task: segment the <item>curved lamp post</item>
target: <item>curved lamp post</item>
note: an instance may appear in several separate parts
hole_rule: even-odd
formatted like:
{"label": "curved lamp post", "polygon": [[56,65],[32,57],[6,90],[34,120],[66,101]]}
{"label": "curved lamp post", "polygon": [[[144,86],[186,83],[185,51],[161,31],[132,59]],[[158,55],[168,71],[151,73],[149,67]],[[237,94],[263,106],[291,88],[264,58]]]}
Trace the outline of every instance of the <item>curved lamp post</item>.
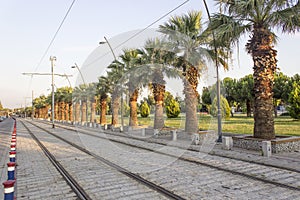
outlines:
{"label": "curved lamp post", "polygon": [[[121,116],[121,124],[122,128],[124,127],[124,123],[123,112],[123,98],[122,89],[121,92],[121,108],[120,112]],[[98,43],[101,44],[108,44],[108,45],[110,49],[112,54],[113,54],[114,60],[115,61],[117,61],[117,59],[113,50],[109,42],[105,36],[104,37],[105,41],[102,41]],[[121,73],[121,70],[120,71]]]}
{"label": "curved lamp post", "polygon": [[[76,68],[79,72],[82,80],[85,86],[87,87],[87,85],[84,78],[82,73],[77,64],[75,62],[73,67],[72,65],[71,68]],[[88,113],[87,111],[86,113],[86,120],[88,123]],[[86,108],[88,112],[88,101],[86,104]]]}

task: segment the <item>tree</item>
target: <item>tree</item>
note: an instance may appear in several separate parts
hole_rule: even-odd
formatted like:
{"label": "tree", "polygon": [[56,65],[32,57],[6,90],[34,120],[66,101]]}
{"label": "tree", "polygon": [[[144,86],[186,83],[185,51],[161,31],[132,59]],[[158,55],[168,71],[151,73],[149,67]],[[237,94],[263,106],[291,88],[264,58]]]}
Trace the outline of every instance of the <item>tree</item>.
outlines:
{"label": "tree", "polygon": [[170,63],[173,57],[173,53],[168,50],[167,43],[163,40],[157,39],[150,39],[146,41],[144,47],[141,51],[142,59],[142,66],[144,69],[142,74],[138,74],[143,77],[144,83],[149,85],[150,90],[151,89],[155,102],[154,125],[154,129],[160,129],[164,127],[163,106],[164,97],[165,91],[165,83],[164,76],[165,74],[168,78],[172,78],[177,77],[177,70],[175,74],[173,69],[167,67]]}
{"label": "tree", "polygon": [[[159,26],[159,31],[165,34],[169,40],[172,52],[175,52],[173,65],[179,69],[184,86],[184,90],[186,111],[185,132],[190,133],[198,133],[197,104],[198,106],[198,95],[197,88],[200,75],[205,68],[205,58],[210,61],[216,59],[215,51],[210,48],[209,43],[209,38],[206,32],[202,32],[201,16],[201,12],[194,11],[184,15],[172,17],[169,21]],[[226,65],[223,59],[218,57],[221,64]]]}
{"label": "tree", "polygon": [[249,74],[250,75],[246,75],[246,76],[239,79],[236,85],[236,98],[238,102],[247,104],[246,105],[246,109],[247,117],[251,117],[251,111],[253,106],[254,96],[254,88],[253,90],[254,84],[253,75]]}
{"label": "tree", "polygon": [[295,119],[300,119],[300,80],[298,83],[296,82],[293,83],[293,88],[291,94],[290,92],[289,101],[290,105],[289,110],[288,108],[291,117]]}
{"label": "tree", "polygon": [[[222,118],[228,119],[229,117],[230,119],[230,107],[227,100],[221,95],[220,100],[221,100],[220,103]],[[212,116],[216,117],[217,115],[217,101],[216,97],[215,97],[212,104],[210,112]]]}
{"label": "tree", "polygon": [[277,117],[277,107],[278,105],[283,103],[283,104],[287,103],[289,98],[289,94],[291,93],[292,87],[293,86],[289,87],[289,83],[291,79],[291,78],[285,75],[281,72],[275,74],[274,81],[273,94],[274,92],[273,99],[274,109],[275,117]]}
{"label": "tree", "polygon": [[234,102],[236,102],[236,83],[237,83],[236,79],[233,79],[229,77],[225,77],[221,83],[221,94],[225,97],[228,102],[230,106],[233,106]]}
{"label": "tree", "polygon": [[99,94],[100,98],[100,124],[102,125],[106,124],[106,120],[107,106],[108,93],[110,90],[110,81],[107,77],[103,76],[102,76],[98,78],[97,89],[97,93]]}
{"label": "tree", "polygon": [[180,112],[180,105],[178,101],[176,101],[173,97],[168,103],[166,106],[166,113],[168,118],[177,118],[179,116]]}
{"label": "tree", "polygon": [[129,96],[130,116],[129,122],[129,126],[137,126],[138,124],[137,111],[137,101],[139,93],[139,82],[142,77],[136,75],[134,70],[138,64],[138,60],[140,56],[139,51],[136,49],[125,49],[120,57],[125,67],[125,73],[123,77],[121,78],[125,79],[122,81],[126,81],[126,84],[128,88]]}
{"label": "tree", "polygon": [[217,41],[225,43],[229,48],[232,44],[236,44],[241,36],[246,33],[250,33],[250,39],[246,45],[246,50],[252,57],[253,62],[254,96],[254,137],[258,138],[269,139],[275,138],[273,110],[273,90],[274,74],[277,68],[277,51],[273,48],[274,42],[276,38],[273,30],[281,28],[283,33],[293,33],[300,30],[300,17],[299,19],[300,6],[299,1],[291,0],[271,0],[259,1],[255,0],[227,1],[218,1],[219,6],[224,8],[225,14],[216,14],[211,18],[211,22],[209,26],[209,30],[215,30]]}
{"label": "tree", "polygon": [[143,101],[141,105],[140,106],[140,113],[141,117],[146,118],[149,116],[150,112],[150,108],[147,102],[148,101]]}
{"label": "tree", "polygon": [[0,102],[0,110],[3,110],[3,107],[1,101]]}

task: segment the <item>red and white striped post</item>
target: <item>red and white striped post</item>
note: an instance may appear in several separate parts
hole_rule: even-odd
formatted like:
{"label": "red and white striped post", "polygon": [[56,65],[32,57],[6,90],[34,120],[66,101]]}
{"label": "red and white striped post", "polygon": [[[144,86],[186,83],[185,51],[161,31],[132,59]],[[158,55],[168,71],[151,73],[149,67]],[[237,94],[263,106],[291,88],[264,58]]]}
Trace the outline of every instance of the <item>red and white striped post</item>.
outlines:
{"label": "red and white striped post", "polygon": [[15,169],[16,163],[14,162],[11,162],[7,163],[8,170],[7,168],[8,171],[8,175],[7,173],[8,177],[8,180],[15,180]]}
{"label": "red and white striped post", "polygon": [[9,154],[9,161],[11,162],[15,162],[16,160],[16,151],[10,151]]}
{"label": "red and white striped post", "polygon": [[3,181],[4,189],[4,200],[14,200],[14,188],[15,180],[8,180],[4,182]]}

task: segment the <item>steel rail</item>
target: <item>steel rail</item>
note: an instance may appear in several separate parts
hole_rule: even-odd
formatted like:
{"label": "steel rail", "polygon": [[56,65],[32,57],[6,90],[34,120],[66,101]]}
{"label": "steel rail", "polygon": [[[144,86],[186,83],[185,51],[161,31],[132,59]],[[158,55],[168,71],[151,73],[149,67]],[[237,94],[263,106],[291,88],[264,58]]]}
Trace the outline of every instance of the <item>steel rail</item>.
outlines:
{"label": "steel rail", "polygon": [[49,134],[61,140],[70,145],[87,154],[91,156],[111,167],[125,175],[154,190],[169,198],[177,200],[184,200],[186,199],[182,197],[178,195],[177,195],[171,191],[164,188],[152,182],[145,179],[137,174],[133,173],[118,165],[94,153],[93,153],[86,149],[55,134],[35,124],[30,121],[27,121],[27,122]]}
{"label": "steel rail", "polygon": [[84,200],[89,200],[93,199],[89,197],[89,196],[79,184],[67,171],[55,158],[49,151],[39,140],[33,133],[25,124],[22,120],[21,122],[25,128],[31,136],[39,146],[50,161],[58,171],[63,177],[66,181],[67,183],[72,189],[76,194],[79,199]]}

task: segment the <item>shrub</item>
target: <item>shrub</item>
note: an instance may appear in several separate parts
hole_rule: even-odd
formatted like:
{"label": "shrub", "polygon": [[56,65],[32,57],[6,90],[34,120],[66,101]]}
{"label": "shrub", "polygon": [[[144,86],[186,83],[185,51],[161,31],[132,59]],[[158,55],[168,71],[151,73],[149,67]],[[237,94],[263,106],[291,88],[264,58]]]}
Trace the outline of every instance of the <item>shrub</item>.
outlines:
{"label": "shrub", "polygon": [[[230,107],[227,100],[221,95],[220,100],[221,102],[220,103],[222,118],[228,119],[229,117],[230,119]],[[217,116],[217,98],[215,97],[211,106],[210,110],[210,114],[215,117]]]}
{"label": "shrub", "polygon": [[180,112],[180,107],[179,102],[172,98],[168,103],[166,106],[166,113],[168,118],[177,118],[179,116]]}
{"label": "shrub", "polygon": [[141,104],[140,109],[140,113],[141,117],[145,118],[149,116],[150,112],[150,108],[147,102],[145,101]]}
{"label": "shrub", "polygon": [[288,109],[289,112],[291,117],[295,119],[300,119],[300,85],[295,82],[294,81],[292,91],[289,96],[289,101],[290,107]]}

